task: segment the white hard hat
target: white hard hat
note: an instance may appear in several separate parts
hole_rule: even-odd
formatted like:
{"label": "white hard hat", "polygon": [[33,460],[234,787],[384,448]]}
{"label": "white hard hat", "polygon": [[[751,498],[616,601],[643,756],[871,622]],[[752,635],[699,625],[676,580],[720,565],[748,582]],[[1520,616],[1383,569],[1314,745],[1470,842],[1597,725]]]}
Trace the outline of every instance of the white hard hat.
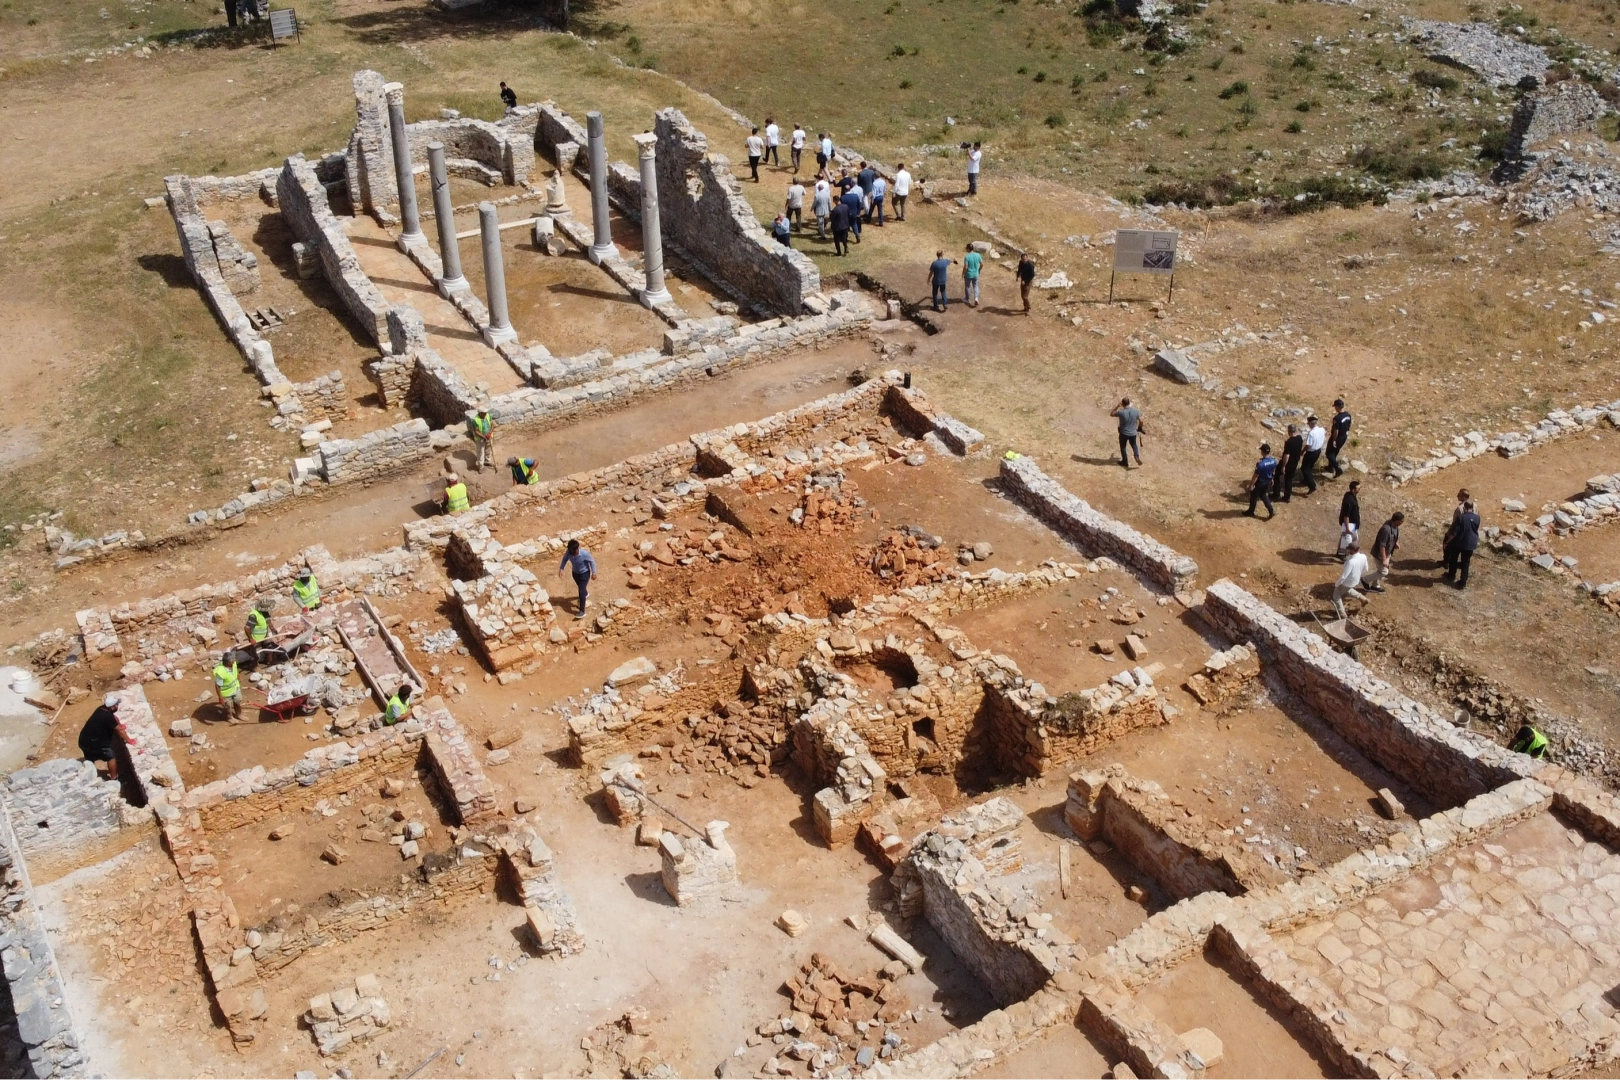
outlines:
{"label": "white hard hat", "polygon": [[118,696],[113,693],[108,693],[104,699],[104,707],[116,709],[120,702]]}
{"label": "white hard hat", "polygon": [[453,472],[446,474],[446,484],[453,484],[459,482],[459,478],[457,474]]}

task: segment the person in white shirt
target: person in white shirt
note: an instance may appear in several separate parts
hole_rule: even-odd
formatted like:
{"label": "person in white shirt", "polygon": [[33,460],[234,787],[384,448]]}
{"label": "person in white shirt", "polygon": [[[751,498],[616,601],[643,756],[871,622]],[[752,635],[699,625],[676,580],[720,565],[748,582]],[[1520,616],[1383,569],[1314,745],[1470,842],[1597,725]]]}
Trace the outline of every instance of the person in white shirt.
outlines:
{"label": "person in white shirt", "polygon": [[834,151],[833,143],[830,135],[823,133],[820,138],[820,144],[817,156],[818,164],[823,171],[829,167]]}
{"label": "person in white shirt", "polygon": [[799,177],[795,176],[787,190],[785,210],[787,218],[791,221],[794,231],[802,231],[802,212],[805,189],[800,181]]}
{"label": "person in white shirt", "polygon": [[1333,589],[1332,600],[1335,612],[1340,619],[1347,618],[1347,613],[1343,601],[1346,596],[1365,601],[1366,597],[1358,591],[1368,567],[1367,557],[1360,552],[1358,544],[1351,543],[1345,550],[1346,556],[1342,571]]}
{"label": "person in white shirt", "polygon": [[978,184],[982,155],[981,143],[976,141],[968,153],[968,179],[969,185],[968,196],[977,195]]}
{"label": "person in white shirt", "polygon": [[807,136],[805,131],[799,123],[795,121],[790,138],[790,153],[793,172],[797,174],[800,170],[802,153]]}
{"label": "person in white shirt", "polygon": [[759,174],[759,163],[764,154],[764,140],[760,137],[758,127],[754,127],[746,141],[747,151],[752,181],[758,183],[760,179]]}
{"label": "person in white shirt", "polygon": [[905,221],[905,207],[912,180],[911,175],[902,162],[897,167],[892,192],[895,221]]}
{"label": "person in white shirt", "polygon": [[780,130],[772,118],[767,118],[765,130],[766,158],[774,165],[780,167],[779,155]]}
{"label": "person in white shirt", "polygon": [[1304,438],[1304,454],[1302,460],[1302,479],[1307,488],[1307,494],[1313,494],[1317,488],[1314,476],[1314,468],[1321,455],[1326,443],[1327,433],[1320,425],[1318,419],[1314,414],[1308,417],[1309,428]]}

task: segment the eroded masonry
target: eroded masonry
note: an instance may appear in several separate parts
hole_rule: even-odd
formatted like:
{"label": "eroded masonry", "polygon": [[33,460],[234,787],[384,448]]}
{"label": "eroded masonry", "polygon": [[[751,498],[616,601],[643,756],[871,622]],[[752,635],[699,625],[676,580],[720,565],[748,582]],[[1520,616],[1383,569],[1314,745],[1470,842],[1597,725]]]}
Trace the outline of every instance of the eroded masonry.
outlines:
{"label": "eroded masonry", "polygon": [[[36,642],[36,666],[76,704],[108,693],[126,732],[115,781],[75,757],[69,732],[0,788],[6,980],[18,1054],[40,1077],[111,1073],[150,1013],[181,1018],[192,1068],[386,1073],[488,1047],[480,1068],[580,1075],[938,1076],[951,1075],[1551,1075],[1611,1066],[1620,975],[1620,806],[1609,791],[1451,724],[1229,579],[1202,585],[1195,562],[1092,506],[1026,455],[991,456],[983,437],[892,370],[791,410],[706,432],[598,470],[487,492],[465,511],[406,522],[397,547],[359,554],[313,545],[283,565],[77,614],[77,625]],[[905,333],[855,291],[824,292],[809,260],[767,241],[724,162],[676,111],[658,113],[632,164],[608,164],[600,115],[581,125],[550,103],[511,109],[502,121],[404,121],[402,88],[364,71],[355,76],[356,128],[345,150],[245,178],[169,178],[168,197],[188,266],[274,405],[272,423],[301,431],[311,455],[222,513],[398,468],[434,453],[466,454],[466,419],[484,404],[504,427],[556,423],[837,336]],[[217,703],[212,671],[242,660],[244,724]],[[557,566],[573,540],[594,553],[588,606]],[[270,648],[244,657],[243,614],[268,607]],[[334,371],[322,319],[366,343]],[[303,312],[267,293],[313,280]],[[320,582],[319,606],[292,602],[303,570]],[[411,419],[366,427],[399,406]]]}

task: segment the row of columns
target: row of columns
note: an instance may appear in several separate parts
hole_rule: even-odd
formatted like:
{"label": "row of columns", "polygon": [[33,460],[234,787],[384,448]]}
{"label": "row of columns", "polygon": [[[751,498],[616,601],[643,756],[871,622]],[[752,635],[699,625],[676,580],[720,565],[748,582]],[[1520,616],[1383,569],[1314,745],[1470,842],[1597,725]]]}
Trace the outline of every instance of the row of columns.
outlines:
{"label": "row of columns", "polygon": [[[632,137],[638,146],[642,197],[642,225],[645,283],[639,299],[648,308],[673,301],[665,284],[657,193],[656,136],[649,132]],[[438,289],[445,298],[469,287],[462,272],[443,143],[435,141],[427,145],[430,184],[439,239],[442,268]],[[484,339],[492,346],[518,338],[509,318],[497,207],[486,200],[478,205],[489,320]],[[424,243],[403,109],[403,87],[391,83],[386,90],[402,227],[399,242],[402,248],[420,242]],[[593,263],[620,257],[611,236],[604,127],[601,112],[587,113],[587,126],[594,241],[587,254]]]}

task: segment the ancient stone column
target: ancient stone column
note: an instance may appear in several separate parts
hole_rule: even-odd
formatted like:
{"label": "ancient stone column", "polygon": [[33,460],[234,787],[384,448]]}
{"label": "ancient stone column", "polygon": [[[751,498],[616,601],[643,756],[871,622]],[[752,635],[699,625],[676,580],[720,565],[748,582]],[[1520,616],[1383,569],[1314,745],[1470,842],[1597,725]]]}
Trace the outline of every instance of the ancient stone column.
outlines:
{"label": "ancient stone column", "polygon": [[492,202],[486,201],[478,205],[488,306],[490,321],[484,332],[484,338],[491,347],[503,342],[515,340],[518,336],[509,319],[497,208]]}
{"label": "ancient stone column", "polygon": [[449,190],[444,145],[437,140],[428,144],[429,174],[441,250],[442,272],[438,287],[441,294],[447,297],[452,293],[468,289],[468,284],[462,273],[451,196]]}
{"label": "ancient stone column", "polygon": [[403,88],[398,84],[389,84],[387,91],[388,110],[402,225],[402,232],[399,239],[402,246],[423,239],[421,230],[403,107]]}
{"label": "ancient stone column", "polygon": [[658,202],[656,163],[656,135],[651,132],[633,136],[639,150],[639,159],[642,188],[642,214],[641,225],[646,285],[640,297],[643,304],[649,307],[672,301],[672,296],[665,287]]}
{"label": "ancient stone column", "polygon": [[[607,164],[603,121],[601,112],[587,112],[587,125],[594,241],[588,255],[593,263],[599,263],[605,258],[616,257],[618,253],[611,236],[607,182]],[[566,163],[559,162],[559,168],[566,167]]]}

